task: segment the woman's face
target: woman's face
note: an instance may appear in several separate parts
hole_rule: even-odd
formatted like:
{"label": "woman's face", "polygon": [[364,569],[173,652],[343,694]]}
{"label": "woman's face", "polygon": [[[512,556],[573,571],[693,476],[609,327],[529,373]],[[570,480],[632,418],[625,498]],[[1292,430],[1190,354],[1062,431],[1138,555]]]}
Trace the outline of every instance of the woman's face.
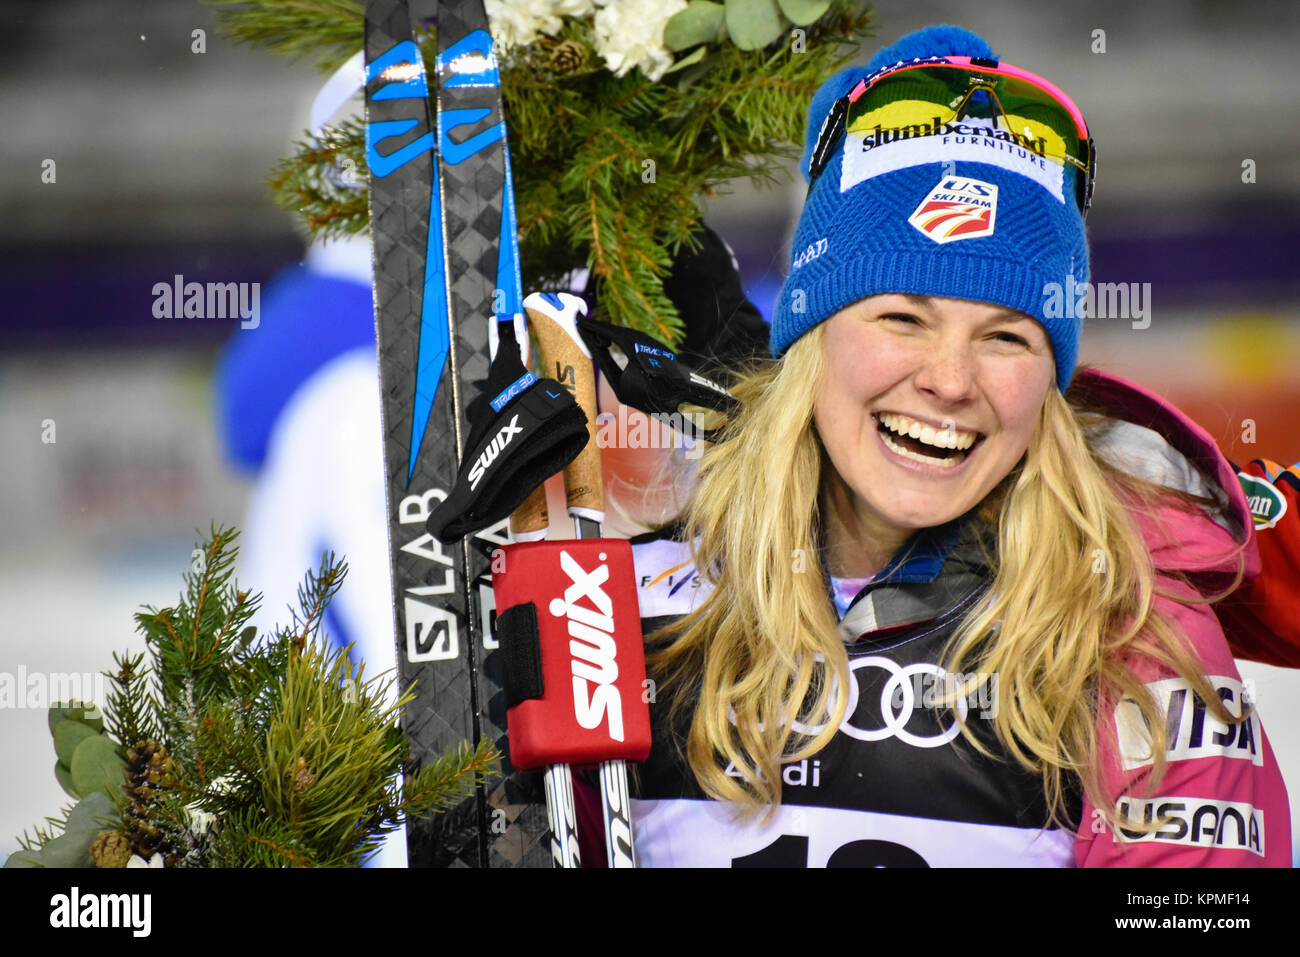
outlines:
{"label": "woman's face", "polygon": [[1054,358],[1046,331],[1032,318],[1004,307],[957,299],[883,293],[857,302],[827,319],[823,343],[826,374],[814,407],[814,423],[839,478],[851,493],[860,531],[883,540],[903,540],[914,530],[946,523],[973,508],[1009,473],[1026,451],[1049,388],[1053,387]]}

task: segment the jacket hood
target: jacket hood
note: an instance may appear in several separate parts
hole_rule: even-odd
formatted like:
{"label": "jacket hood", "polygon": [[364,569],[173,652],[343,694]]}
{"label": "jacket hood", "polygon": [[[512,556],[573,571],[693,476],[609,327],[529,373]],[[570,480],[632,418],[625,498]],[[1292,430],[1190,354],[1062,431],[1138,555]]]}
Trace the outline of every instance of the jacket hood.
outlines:
{"label": "jacket hood", "polygon": [[1259,573],[1259,559],[1254,540],[1254,525],[1246,497],[1235,471],[1208,432],[1159,395],[1121,377],[1087,367],[1079,370],[1077,388],[1082,397],[1112,420],[1092,432],[1092,446],[1115,468],[1171,489],[1205,497],[1214,504],[1203,506],[1199,515],[1166,506],[1153,515],[1139,508],[1133,511],[1157,569],[1187,573],[1208,589],[1223,589],[1235,579],[1238,567],[1237,551],[1244,549],[1246,560],[1245,581],[1253,580]]}

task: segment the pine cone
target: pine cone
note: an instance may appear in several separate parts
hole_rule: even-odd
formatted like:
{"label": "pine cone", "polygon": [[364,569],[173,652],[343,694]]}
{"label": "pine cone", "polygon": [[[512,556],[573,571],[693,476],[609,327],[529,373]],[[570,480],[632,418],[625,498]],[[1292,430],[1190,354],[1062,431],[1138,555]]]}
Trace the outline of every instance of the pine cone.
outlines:
{"label": "pine cone", "polygon": [[576,72],[585,65],[588,57],[588,51],[583,45],[574,41],[564,41],[556,46],[551,53],[550,62],[552,70],[558,75],[563,75]]}
{"label": "pine cone", "polygon": [[149,820],[159,791],[169,786],[172,780],[173,764],[164,747],[156,741],[139,741],[127,751],[126,783],[123,790],[127,800],[123,815],[125,837],[129,844],[129,851],[149,860],[160,848],[163,835]]}
{"label": "pine cone", "polygon": [[130,843],[126,837],[117,831],[107,831],[99,833],[90,850],[91,858],[97,868],[125,868],[131,856],[132,852]]}

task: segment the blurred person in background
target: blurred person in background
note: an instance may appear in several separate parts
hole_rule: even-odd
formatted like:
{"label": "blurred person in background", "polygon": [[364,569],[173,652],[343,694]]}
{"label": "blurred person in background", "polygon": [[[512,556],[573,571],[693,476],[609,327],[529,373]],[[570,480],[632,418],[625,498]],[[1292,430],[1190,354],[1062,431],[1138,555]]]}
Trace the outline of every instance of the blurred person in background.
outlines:
{"label": "blurred person in background", "polygon": [[[347,561],[347,576],[324,614],[323,631],[331,642],[351,649],[352,662],[363,661],[367,678],[386,672],[394,679],[387,698],[396,701],[395,652],[385,507],[380,402],[371,294],[369,237],[310,246],[302,264],[285,268],[266,289],[258,334],[236,336],[223,354],[217,373],[218,424],[231,461],[257,477],[242,531],[239,577],[264,596],[254,623],[261,634],[286,621],[306,571],[319,569],[323,553],[333,552]],[[392,833],[370,866],[406,867],[404,831]]]}

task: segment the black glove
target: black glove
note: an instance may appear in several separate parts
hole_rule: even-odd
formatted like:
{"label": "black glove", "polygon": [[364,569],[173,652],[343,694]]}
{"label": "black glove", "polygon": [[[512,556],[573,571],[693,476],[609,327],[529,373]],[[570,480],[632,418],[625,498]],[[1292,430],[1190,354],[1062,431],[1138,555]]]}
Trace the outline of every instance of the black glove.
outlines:
{"label": "black glove", "polygon": [[769,326],[758,310],[745,296],[737,266],[730,250],[722,239],[706,225],[702,224],[699,236],[703,246],[696,252],[683,246],[664,284],[664,291],[683,317],[685,336],[678,352],[686,363],[700,370],[738,368],[752,360],[769,358]]}

